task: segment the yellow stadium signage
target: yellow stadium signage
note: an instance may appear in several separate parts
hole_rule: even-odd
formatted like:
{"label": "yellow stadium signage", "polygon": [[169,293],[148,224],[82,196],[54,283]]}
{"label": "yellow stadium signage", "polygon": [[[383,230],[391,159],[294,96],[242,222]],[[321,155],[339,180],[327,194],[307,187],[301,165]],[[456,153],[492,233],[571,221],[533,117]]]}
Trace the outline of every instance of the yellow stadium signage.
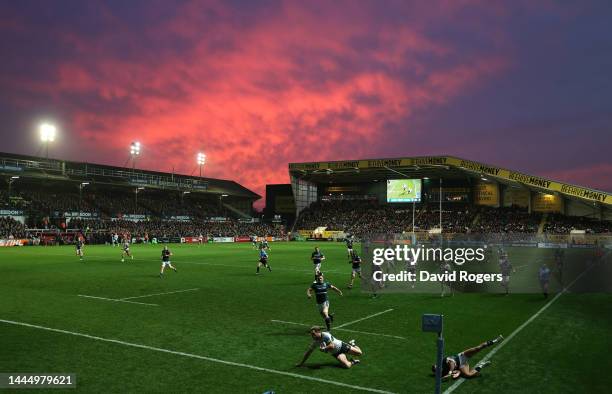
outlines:
{"label": "yellow stadium signage", "polygon": [[366,169],[373,168],[423,166],[446,165],[462,169],[482,175],[487,175],[510,181],[516,182],[546,190],[601,203],[612,205],[612,194],[582,187],[561,183],[535,176],[528,175],[499,167],[449,156],[427,156],[423,157],[386,159],[342,161],[305,163],[289,163],[289,170],[296,170],[310,171],[319,170]]}

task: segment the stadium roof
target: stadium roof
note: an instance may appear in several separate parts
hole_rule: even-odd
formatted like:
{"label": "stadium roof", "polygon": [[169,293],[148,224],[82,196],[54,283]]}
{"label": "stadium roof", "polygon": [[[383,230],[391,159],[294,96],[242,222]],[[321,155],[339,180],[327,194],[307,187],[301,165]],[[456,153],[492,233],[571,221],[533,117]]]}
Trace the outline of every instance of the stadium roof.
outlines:
{"label": "stadium roof", "polygon": [[482,178],[517,187],[523,187],[535,191],[552,194],[557,194],[570,198],[589,202],[609,208],[612,207],[612,193],[556,181],[495,166],[450,156],[425,156],[423,157],[413,157],[382,159],[371,159],[336,161],[293,163],[288,164],[290,175],[316,183],[341,183],[374,181],[402,177],[396,171],[408,177],[423,178],[423,177],[449,179]]}
{"label": "stadium roof", "polygon": [[48,159],[39,157],[6,153],[0,152],[0,176],[18,176],[28,179],[32,179],[80,182],[85,181],[116,186],[137,187],[178,190],[219,195],[223,194],[256,200],[262,197],[234,181],[213,178],[197,177],[161,172],[98,164]]}

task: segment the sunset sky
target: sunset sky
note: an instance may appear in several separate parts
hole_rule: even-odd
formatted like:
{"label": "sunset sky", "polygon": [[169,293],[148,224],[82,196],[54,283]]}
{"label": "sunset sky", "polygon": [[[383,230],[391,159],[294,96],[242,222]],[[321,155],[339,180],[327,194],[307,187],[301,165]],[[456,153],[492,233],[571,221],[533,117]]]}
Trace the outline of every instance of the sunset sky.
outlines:
{"label": "sunset sky", "polygon": [[51,149],[51,157],[123,166],[129,155],[129,143],[137,139],[143,146],[138,168],[186,173],[194,172],[198,150],[207,153],[206,176],[233,179],[263,195],[266,183],[288,183],[287,162],[448,154],[612,192],[612,2],[572,1],[314,1],[58,1],[0,0],[0,151],[27,154],[41,154],[36,127],[43,119],[56,123],[60,136]]}

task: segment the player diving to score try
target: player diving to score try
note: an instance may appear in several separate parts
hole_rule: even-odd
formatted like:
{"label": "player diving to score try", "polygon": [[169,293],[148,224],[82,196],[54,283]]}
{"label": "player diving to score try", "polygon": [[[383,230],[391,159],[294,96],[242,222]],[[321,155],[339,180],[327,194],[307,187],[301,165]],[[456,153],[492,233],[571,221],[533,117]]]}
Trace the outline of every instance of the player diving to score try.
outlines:
{"label": "player diving to score try", "polygon": [[[445,357],[442,364],[442,371],[441,375],[442,379],[446,379],[450,377],[456,379],[462,376],[468,378],[473,377],[478,375],[484,366],[490,363],[490,361],[478,363],[475,368],[471,369],[468,363],[469,359],[477,353],[484,349],[484,348],[492,346],[500,342],[504,339],[502,335],[500,335],[496,338],[485,342],[477,346],[451,356]],[[436,370],[436,366],[432,364],[432,371],[435,375]]]}
{"label": "player diving to score try", "polygon": [[341,297],[343,295],[342,291],[333,285],[325,281],[322,273],[320,273],[316,276],[316,280],[307,290],[307,295],[309,299],[312,297],[312,292],[314,291],[316,297],[316,301],[318,309],[321,315],[324,319],[327,329],[331,331],[331,324],[333,321],[333,315],[329,314],[329,308],[328,289],[331,289],[338,293]]}
{"label": "player diving to score try", "polygon": [[310,330],[310,334],[313,340],[313,341],[305,353],[300,363],[299,362],[296,366],[301,368],[317,346],[323,352],[331,354],[335,358],[346,368],[350,368],[354,365],[360,363],[360,360],[356,359],[349,359],[346,355],[355,356],[360,356],[363,354],[361,349],[356,345],[354,339],[346,343],[334,337],[331,333],[322,331],[321,327],[313,326]]}

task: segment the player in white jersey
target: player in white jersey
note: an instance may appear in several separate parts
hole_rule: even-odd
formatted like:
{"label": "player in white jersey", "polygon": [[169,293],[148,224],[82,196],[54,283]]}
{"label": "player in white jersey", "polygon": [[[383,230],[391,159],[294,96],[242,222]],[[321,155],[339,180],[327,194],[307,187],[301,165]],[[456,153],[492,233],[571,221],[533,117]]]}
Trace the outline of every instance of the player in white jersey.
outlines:
{"label": "player in white jersey", "polygon": [[121,261],[123,262],[125,261],[125,257],[130,257],[133,261],[133,256],[130,252],[130,244],[128,239],[126,238],[123,243],[123,248],[122,252]]}
{"label": "player in white jersey", "polygon": [[356,345],[354,339],[346,343],[334,337],[331,333],[324,331],[318,326],[313,326],[310,330],[310,334],[313,340],[313,341],[305,353],[300,363],[295,366],[299,367],[303,366],[314,350],[318,347],[323,352],[331,354],[335,358],[346,368],[350,368],[361,361],[347,357],[349,356],[360,356],[363,354],[361,349]]}

